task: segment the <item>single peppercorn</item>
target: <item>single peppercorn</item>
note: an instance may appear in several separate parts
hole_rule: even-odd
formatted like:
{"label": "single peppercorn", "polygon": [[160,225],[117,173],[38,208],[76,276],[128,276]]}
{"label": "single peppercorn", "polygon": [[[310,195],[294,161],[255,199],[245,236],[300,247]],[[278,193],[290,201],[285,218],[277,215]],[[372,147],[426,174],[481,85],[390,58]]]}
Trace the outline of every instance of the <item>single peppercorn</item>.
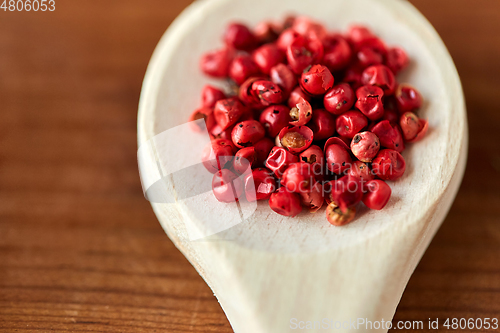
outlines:
{"label": "single peppercorn", "polygon": [[425,135],[428,129],[428,124],[427,120],[419,119],[415,114],[410,112],[407,112],[401,116],[400,123],[405,140],[406,141],[411,143],[416,142],[422,139]]}
{"label": "single peppercorn", "polygon": [[307,17],[303,16],[298,16],[300,17],[296,17],[293,23],[292,28],[300,34],[307,37],[312,39],[323,40],[327,33],[326,28],[321,24]]}
{"label": "single peppercorn", "polygon": [[243,24],[239,23],[232,23],[228,25],[224,34],[224,40],[227,45],[236,49],[241,50],[250,50],[254,48],[257,44],[257,39],[247,26]]}
{"label": "single peppercorn", "polygon": [[274,147],[271,151],[264,165],[269,169],[273,171],[277,178],[281,178],[284,172],[290,165],[299,161],[298,157],[287,150],[283,148],[279,147]]}
{"label": "single peppercorn", "polygon": [[372,170],[375,175],[384,180],[395,180],[401,177],[404,173],[406,168],[406,164],[404,159],[401,154],[394,150],[390,149],[384,149],[379,152],[377,156],[372,163]]}
{"label": "single peppercorn", "polygon": [[224,92],[210,85],[205,85],[202,90],[201,97],[201,103],[202,107],[207,108],[213,108],[218,100],[226,99]]}
{"label": "single peppercorn", "polygon": [[316,213],[323,205],[325,200],[324,195],[323,187],[320,182],[316,182],[312,188],[310,192],[300,192],[301,200],[302,205],[308,208],[310,213]]}
{"label": "single peppercorn", "polygon": [[344,113],[336,119],[336,126],[337,132],[340,136],[350,138],[352,139],[355,135],[368,125],[368,121],[366,117],[362,113],[358,111],[353,110]]}
{"label": "single peppercorn", "polygon": [[355,99],[354,92],[350,85],[346,83],[342,83],[332,87],[325,95],[323,100],[325,109],[331,113],[335,115],[339,115],[350,110],[354,104]]}
{"label": "single peppercorn", "polygon": [[346,175],[339,179],[329,182],[327,190],[329,191],[330,199],[331,201],[336,203],[339,207],[342,212],[347,212],[348,208],[352,207],[358,203],[361,202],[363,195],[362,189],[357,178]]}
{"label": "single peppercorn", "polygon": [[287,126],[282,129],[278,135],[279,141],[282,147],[295,154],[297,154],[307,149],[311,144],[313,140],[313,131],[309,127],[305,126]]}
{"label": "single peppercorn", "polygon": [[384,208],[387,204],[391,196],[391,190],[390,186],[385,183],[384,181],[380,180],[370,180],[366,185],[367,191],[364,195],[362,201],[367,207],[371,209],[380,210]]}
{"label": "single peppercorn", "polygon": [[270,170],[265,168],[257,168],[247,175],[244,180],[245,195],[247,200],[251,202],[259,200],[267,200],[276,190],[276,182]]}
{"label": "single peppercorn", "polygon": [[245,112],[244,107],[238,99],[234,98],[230,98],[228,99],[220,100],[216,102],[213,113],[215,118],[215,120],[222,130],[226,129],[237,122],[243,114]]}
{"label": "single peppercorn", "polygon": [[381,64],[383,62],[383,58],[382,54],[381,54],[372,48],[368,47],[361,47],[356,53],[356,55],[357,65],[361,67],[362,68],[366,68],[370,66],[377,65]]}
{"label": "single peppercorn", "polygon": [[313,112],[310,104],[307,100],[303,98],[299,98],[297,104],[291,108],[289,113],[291,120],[290,125],[296,126],[300,126],[304,125],[308,123],[312,117]]}
{"label": "single peppercorn", "polygon": [[226,169],[222,169],[214,174],[212,182],[212,190],[215,196],[218,201],[228,203],[238,201],[243,197],[243,184],[242,179],[235,174],[231,171]]}
{"label": "single peppercorn", "polygon": [[351,60],[352,55],[352,51],[350,46],[348,42],[344,37],[339,34],[331,34],[333,35],[328,35],[323,39],[324,51],[323,63],[333,72],[339,71],[345,69],[349,64]]}
{"label": "single peppercorn", "polygon": [[328,141],[324,148],[326,162],[327,166],[327,169],[336,174],[341,174],[350,168],[352,161],[351,156],[346,148],[339,144],[328,144]]}
{"label": "single peppercorn", "polygon": [[[196,110],[190,115],[189,120],[189,124],[192,130],[196,132],[201,132],[205,130],[211,131],[215,124],[215,119],[213,115],[213,108],[202,107],[202,108]],[[204,122],[199,122],[195,120],[204,119]]]}
{"label": "single peppercorn", "polygon": [[305,94],[303,90],[299,87],[296,87],[296,88],[292,90],[288,99],[287,104],[290,108],[296,107],[297,104],[301,102],[302,99],[310,103],[311,99],[311,97]]}
{"label": "single peppercorn", "polygon": [[348,208],[346,212],[342,212],[342,210],[332,201],[327,207],[326,212],[326,216],[329,223],[335,226],[342,226],[348,224],[353,221],[356,213],[356,208],[354,207]]}
{"label": "single peppercorn", "polygon": [[230,140],[222,139],[216,139],[208,143],[203,149],[201,158],[202,162],[205,167],[209,172],[214,173],[222,169],[229,163],[233,160],[236,149],[233,144]]}
{"label": "single peppercorn", "polygon": [[335,134],[336,126],[336,122],[335,118],[332,114],[327,111],[323,109],[316,109],[313,113],[312,117],[308,124],[308,128],[309,126],[313,132],[315,141],[323,140],[329,138]]}
{"label": "single peppercorn", "polygon": [[380,149],[380,142],[378,137],[374,133],[370,132],[363,132],[356,134],[351,142],[351,151],[360,161],[365,162],[371,162],[372,160],[377,154]]}
{"label": "single peppercorn", "polygon": [[239,150],[236,153],[233,160],[233,170],[238,174],[244,174],[247,172],[257,164],[257,157],[256,152],[254,147],[247,147]]}
{"label": "single peppercorn", "polygon": [[409,59],[405,51],[401,48],[397,47],[393,47],[388,50],[386,61],[386,66],[396,75],[407,67],[409,63]]}
{"label": "single peppercorn", "polygon": [[259,80],[252,83],[251,91],[252,95],[256,97],[259,101],[262,106],[268,106],[272,104],[280,104],[283,100],[283,95],[281,90],[279,86],[274,83],[270,81],[264,80]]}
{"label": "single peppercorn", "polygon": [[261,21],[263,22],[258,23],[253,32],[259,44],[262,44],[274,42],[279,36],[279,28],[274,23],[266,21]]}
{"label": "single peppercorn", "polygon": [[391,95],[394,93],[396,86],[396,81],[393,73],[387,66],[383,65],[377,65],[366,68],[363,72],[361,78],[361,82],[365,85],[370,85],[379,87],[383,90],[385,95]]}
{"label": "single peppercorn", "polygon": [[379,138],[381,146],[391,149],[393,149],[400,153],[405,149],[405,144],[404,146],[403,137],[399,125],[393,125],[387,120],[383,120],[371,127],[371,132],[375,134]]}
{"label": "single peppercorn", "polygon": [[356,161],[354,162],[353,162],[351,167],[348,172],[348,176],[349,174],[354,179],[358,179],[359,186],[360,186],[363,192],[366,192],[366,183],[374,179],[374,175],[371,171],[370,167],[365,163],[360,161]]}
{"label": "single peppercorn", "polygon": [[234,55],[234,51],[229,48],[224,48],[217,50],[208,52],[203,55],[200,61],[200,68],[206,75],[217,78],[224,78],[228,76],[229,67]]}
{"label": "single peppercorn", "polygon": [[244,82],[250,77],[254,76],[260,73],[260,71],[257,65],[253,60],[251,56],[244,54],[235,57],[231,63],[229,69],[229,73],[228,71],[229,76],[236,84],[240,85]]}
{"label": "single peppercorn", "polygon": [[400,84],[397,88],[395,94],[398,109],[400,113],[409,112],[415,111],[421,107],[422,103],[422,98],[418,90],[411,86],[407,84]]}
{"label": "single peppercorn", "polygon": [[300,82],[300,85],[305,92],[313,96],[319,96],[323,95],[333,86],[334,82],[334,78],[330,71],[326,66],[320,65],[315,65],[305,69],[302,74]]}
{"label": "single peppercorn", "polygon": [[272,149],[275,147],[274,142],[270,139],[266,137],[265,137],[253,145],[255,149],[257,161],[256,159],[256,165],[259,166],[263,166]]}
{"label": "single peppercorn", "polygon": [[286,169],[283,175],[281,182],[289,191],[299,193],[306,192],[310,192],[313,186],[316,182],[314,177],[314,173],[310,164],[298,162],[291,165]]}
{"label": "single peppercorn", "polygon": [[297,74],[300,74],[308,67],[315,64],[320,63],[323,57],[323,46],[320,40],[307,38],[302,36],[298,36],[287,48],[287,57],[288,63],[293,72]]}
{"label": "single peppercorn", "polygon": [[285,187],[281,187],[278,191],[271,194],[269,201],[269,205],[272,210],[281,215],[290,217],[294,217],[298,215],[302,210],[301,202],[299,194],[288,191]]}
{"label": "single peppercorn", "polygon": [[307,163],[311,165],[313,171],[316,178],[319,180],[323,177],[324,169],[324,164],[325,160],[323,151],[318,145],[313,145],[304,151],[300,153],[299,157],[299,161],[303,163]]}
{"label": "single peppercorn", "polygon": [[290,109],[283,105],[274,105],[265,109],[261,114],[259,120],[263,126],[266,130],[267,134],[271,137],[275,137],[278,135],[282,128],[286,127],[292,120],[289,113]]}
{"label": "single peppercorn", "polygon": [[282,51],[280,51],[276,45],[272,43],[268,43],[270,44],[265,44],[256,49],[252,54],[253,61],[256,63],[262,73],[268,75],[273,67],[280,63],[283,63],[285,59],[285,56]]}
{"label": "single peppercorn", "polygon": [[279,64],[270,69],[270,73],[271,81],[276,84],[280,87],[284,94],[284,99],[288,99],[291,92],[297,84],[297,80],[295,75],[287,65],[283,64]]}
{"label": "single peppercorn", "polygon": [[384,91],[380,87],[368,85],[364,85],[356,90],[357,101],[354,106],[363,113],[367,117],[371,120],[377,120],[381,118],[384,113],[384,109],[382,99],[384,95]]}
{"label": "single peppercorn", "polygon": [[231,136],[233,142],[236,147],[241,148],[248,147],[253,145],[262,139],[265,135],[265,131],[259,121],[253,120],[248,120],[239,123],[234,126]]}
{"label": "single peppercorn", "polygon": [[298,32],[291,28],[288,28],[281,33],[276,43],[277,47],[284,53],[286,53],[288,48],[297,38],[302,37]]}

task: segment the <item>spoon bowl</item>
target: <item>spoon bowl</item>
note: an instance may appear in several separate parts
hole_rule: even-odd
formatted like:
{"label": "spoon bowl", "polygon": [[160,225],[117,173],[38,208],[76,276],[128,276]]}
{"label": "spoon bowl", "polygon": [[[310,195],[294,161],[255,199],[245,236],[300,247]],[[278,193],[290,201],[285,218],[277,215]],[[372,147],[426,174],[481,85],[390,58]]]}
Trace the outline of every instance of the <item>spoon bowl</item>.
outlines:
{"label": "spoon bowl", "polygon": [[[143,186],[157,216],[167,234],[214,291],[235,332],[289,332],[298,321],[320,321],[324,318],[340,323],[355,321],[359,318],[371,321],[391,321],[408,280],[452,204],[463,175],[467,152],[467,127],[465,105],[460,80],[452,60],[441,39],[425,18],[409,2],[388,0],[318,0],[313,4],[299,0],[206,0],[195,2],[180,15],[163,36],[150,62],[143,85],[138,117],[139,165]],[[402,45],[412,60],[408,69],[398,77],[398,81],[412,84],[421,92],[425,102],[418,115],[429,120],[429,132],[422,141],[408,146],[403,155],[407,163],[406,174],[396,182],[390,182],[393,194],[387,206],[381,211],[369,210],[361,205],[354,222],[344,227],[333,227],[326,221],[324,208],[314,215],[304,211],[295,218],[283,217],[271,211],[267,202],[228,204],[217,202],[210,190],[211,175],[200,166],[201,151],[209,139],[207,133],[191,133],[186,125],[189,115],[198,105],[201,88],[208,83],[222,87],[223,83],[205,78],[198,68],[198,59],[204,52],[222,46],[221,35],[228,22],[242,21],[252,26],[265,19],[279,19],[290,13],[309,16],[325,24],[329,30],[343,30],[355,23],[366,25],[390,45]],[[365,327],[341,328],[340,332],[351,332]],[[388,331],[384,327],[370,331]]]}

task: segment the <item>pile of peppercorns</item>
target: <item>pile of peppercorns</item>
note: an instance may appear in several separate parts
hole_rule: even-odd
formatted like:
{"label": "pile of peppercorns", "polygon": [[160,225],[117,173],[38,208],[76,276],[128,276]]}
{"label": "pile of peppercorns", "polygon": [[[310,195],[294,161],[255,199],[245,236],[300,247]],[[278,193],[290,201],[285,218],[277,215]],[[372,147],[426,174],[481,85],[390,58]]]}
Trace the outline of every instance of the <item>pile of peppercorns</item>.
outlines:
{"label": "pile of peppercorns", "polygon": [[[223,91],[208,85],[203,88],[201,107],[191,115],[190,120],[203,119],[213,141],[203,150],[202,163],[214,175],[212,185],[214,195],[220,202],[233,202],[245,197],[249,201],[269,199],[270,208],[281,215],[295,217],[305,207],[314,213],[327,203],[326,217],[332,225],[344,225],[352,221],[356,211],[355,206],[362,201],[368,208],[380,210],[388,203],[392,189],[384,182],[399,179],[405,172],[405,161],[401,154],[407,144],[423,139],[429,124],[414,113],[422,104],[421,94],[408,84],[398,84],[394,76],[407,67],[409,60],[404,50],[398,47],[388,47],[365,26],[352,26],[346,34],[328,32],[323,25],[305,17],[288,17],[281,22],[261,22],[253,31],[241,23],[230,23],[224,34],[225,47],[202,55],[200,66],[205,75],[226,80],[234,93],[226,95]],[[193,121],[193,130],[205,130],[196,126]]]}

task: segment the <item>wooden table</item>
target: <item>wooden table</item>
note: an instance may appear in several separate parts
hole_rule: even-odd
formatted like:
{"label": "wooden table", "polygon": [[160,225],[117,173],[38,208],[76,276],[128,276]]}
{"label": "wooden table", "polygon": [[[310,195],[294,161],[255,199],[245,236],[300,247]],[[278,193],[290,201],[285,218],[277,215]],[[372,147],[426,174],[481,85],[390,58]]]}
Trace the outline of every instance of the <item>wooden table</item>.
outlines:
{"label": "wooden table", "polygon": [[[230,326],[210,289],[164,234],[141,190],[136,163],[136,114],[142,79],[151,54],[158,40],[169,24],[191,0],[108,0],[56,1],[56,12],[20,13],[0,12],[0,332],[80,331],[119,332],[231,332]],[[500,38],[500,2],[496,0],[414,0],[415,4],[438,29],[455,60],[463,82],[469,114],[470,147],[467,171],[459,194],[447,218],[412,277],[397,311],[395,320],[427,320],[431,318],[500,318]]]}

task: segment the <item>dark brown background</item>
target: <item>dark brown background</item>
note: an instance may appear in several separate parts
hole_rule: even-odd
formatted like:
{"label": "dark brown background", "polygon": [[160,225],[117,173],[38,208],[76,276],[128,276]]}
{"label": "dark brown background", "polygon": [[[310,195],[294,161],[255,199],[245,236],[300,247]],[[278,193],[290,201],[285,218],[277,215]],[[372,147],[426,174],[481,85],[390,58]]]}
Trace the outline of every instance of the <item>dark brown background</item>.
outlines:
{"label": "dark brown background", "polygon": [[[143,75],[154,47],[168,25],[191,0],[108,0],[56,1],[56,12],[24,13],[0,12],[0,331],[227,332],[232,330],[212,292],[163,232],[141,190],[136,163],[136,113]],[[396,320],[426,320],[430,318],[500,318],[500,0],[414,0],[415,4],[435,26],[449,48],[461,75],[467,101],[470,130],[470,147],[467,171],[460,191],[451,211],[412,277],[396,313]]]}

